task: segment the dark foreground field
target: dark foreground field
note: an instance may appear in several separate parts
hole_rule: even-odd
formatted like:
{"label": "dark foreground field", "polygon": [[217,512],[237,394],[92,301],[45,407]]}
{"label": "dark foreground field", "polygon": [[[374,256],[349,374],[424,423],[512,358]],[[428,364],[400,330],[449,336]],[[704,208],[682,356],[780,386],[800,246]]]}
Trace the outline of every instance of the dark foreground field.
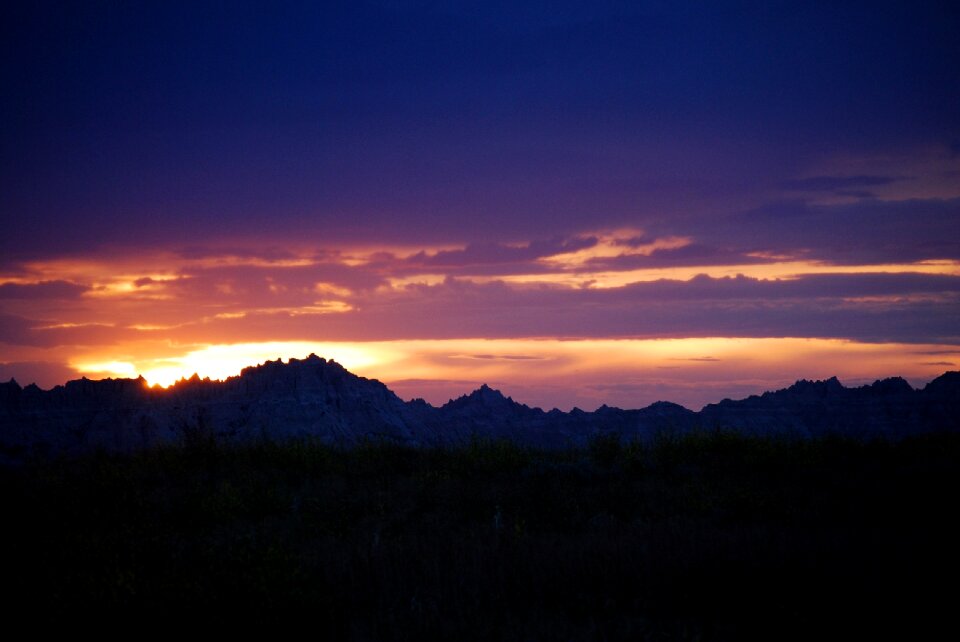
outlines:
{"label": "dark foreground field", "polygon": [[201,444],[125,457],[103,455],[0,471],[3,507],[2,559],[8,624],[43,613],[43,623],[164,624],[200,619],[234,626],[296,620],[309,622],[312,637],[372,640],[411,639],[627,639],[862,638],[879,632],[923,636],[940,627],[957,627],[957,490],[960,486],[960,437],[942,436],[887,443],[859,444],[837,440],[791,443],[710,435],[642,447],[602,439],[583,452],[537,452],[506,444],[477,444],[448,452],[373,445],[345,451],[313,444],[232,448]]}

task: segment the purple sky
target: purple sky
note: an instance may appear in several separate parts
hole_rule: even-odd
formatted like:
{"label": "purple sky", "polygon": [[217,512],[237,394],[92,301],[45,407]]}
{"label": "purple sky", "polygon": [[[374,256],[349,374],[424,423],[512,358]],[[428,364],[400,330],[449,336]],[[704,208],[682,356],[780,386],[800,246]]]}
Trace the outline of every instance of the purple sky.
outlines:
{"label": "purple sky", "polygon": [[[819,370],[800,356],[775,379],[834,374],[841,361],[852,379],[905,374],[919,382],[956,365],[960,333],[960,14],[954,3],[394,2],[222,3],[44,4],[15,8],[2,21],[0,136],[0,374],[49,386],[79,375],[103,376],[187,366],[184,356],[213,345],[324,342],[342,345],[439,340],[579,340],[584,361],[611,358],[590,340],[809,338],[888,347],[889,361],[837,354]],[[511,361],[508,344],[497,343],[495,381],[536,397],[537,384],[554,391],[531,401],[552,404],[588,385],[625,405],[704,386],[719,396],[763,389],[768,372],[743,362],[661,379],[617,363],[582,383]],[[436,364],[413,377],[374,357],[365,374],[401,381],[404,394],[440,397],[482,379],[437,363],[433,346],[406,343],[404,363]],[[949,356],[920,358],[910,346]]]}

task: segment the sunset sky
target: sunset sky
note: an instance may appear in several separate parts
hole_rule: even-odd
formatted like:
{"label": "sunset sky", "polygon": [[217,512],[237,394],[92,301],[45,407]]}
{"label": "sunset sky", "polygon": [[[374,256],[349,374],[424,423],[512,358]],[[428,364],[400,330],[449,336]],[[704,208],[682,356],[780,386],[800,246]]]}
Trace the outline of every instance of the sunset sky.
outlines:
{"label": "sunset sky", "polygon": [[73,378],[136,377],[163,385],[194,373],[221,379],[260,361],[318,354],[388,385],[401,396],[441,403],[486,382],[523,403],[550,408],[640,407],[663,398],[697,409],[706,403],[834,374],[850,386],[900,374],[916,386],[960,365],[960,16],[955,2],[487,2],[146,3],[134,2],[23,3],[0,19],[0,217],[0,377],[47,388]]}

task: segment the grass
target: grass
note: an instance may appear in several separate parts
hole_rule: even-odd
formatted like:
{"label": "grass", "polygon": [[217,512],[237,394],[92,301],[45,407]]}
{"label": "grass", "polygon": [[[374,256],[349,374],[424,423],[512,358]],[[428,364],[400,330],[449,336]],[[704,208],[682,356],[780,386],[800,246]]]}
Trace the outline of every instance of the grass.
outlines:
{"label": "grass", "polygon": [[952,592],[937,591],[935,581],[956,578],[956,492],[960,485],[960,436],[942,435],[898,442],[780,441],[724,435],[701,435],[644,446],[605,437],[582,451],[539,451],[504,442],[475,442],[458,449],[416,449],[372,443],[348,450],[308,443],[230,447],[204,442],[124,456],[97,454],[74,460],[40,461],[0,472],[4,513],[2,554],[5,582],[17,594],[9,613],[42,612],[50,622],[201,621],[238,625],[308,620],[318,635],[342,639],[694,640],[787,639],[867,635],[898,630],[915,637],[934,626],[954,626]]}

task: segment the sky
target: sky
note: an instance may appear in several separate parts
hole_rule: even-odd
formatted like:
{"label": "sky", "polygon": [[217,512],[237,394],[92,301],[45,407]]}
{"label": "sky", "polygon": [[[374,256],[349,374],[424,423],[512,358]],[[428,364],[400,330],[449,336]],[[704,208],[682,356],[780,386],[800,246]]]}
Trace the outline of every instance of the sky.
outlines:
{"label": "sky", "polygon": [[960,365],[960,43],[960,10],[954,2],[354,2],[39,2],[6,9],[0,32],[0,376],[49,388],[70,379],[138,376],[163,386],[192,373],[224,379],[250,364],[316,353],[387,384],[403,397],[442,403],[485,382],[522,402],[546,408],[640,407],[663,398],[692,407],[833,374],[850,386],[899,375],[918,386]]}

